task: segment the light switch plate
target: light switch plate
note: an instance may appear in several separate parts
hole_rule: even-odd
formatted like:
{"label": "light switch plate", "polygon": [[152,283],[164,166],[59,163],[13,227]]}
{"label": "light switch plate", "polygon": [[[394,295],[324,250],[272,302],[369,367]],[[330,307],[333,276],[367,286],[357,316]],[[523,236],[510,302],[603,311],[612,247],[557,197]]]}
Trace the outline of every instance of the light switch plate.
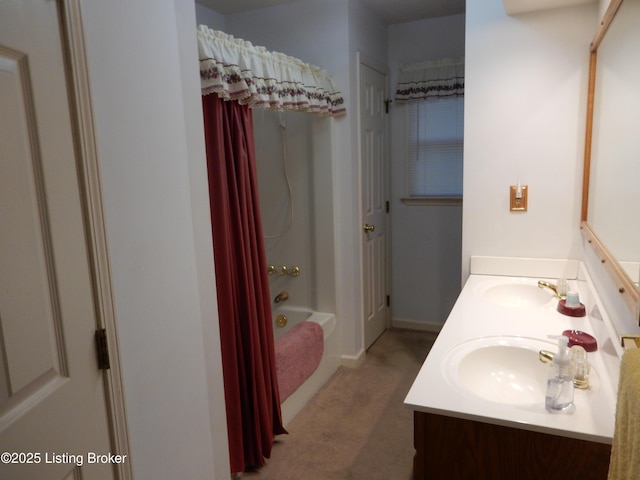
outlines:
{"label": "light switch plate", "polygon": [[528,191],[528,187],[524,184],[521,188],[522,195],[521,198],[516,198],[517,186],[510,186],[510,211],[515,212],[527,212]]}

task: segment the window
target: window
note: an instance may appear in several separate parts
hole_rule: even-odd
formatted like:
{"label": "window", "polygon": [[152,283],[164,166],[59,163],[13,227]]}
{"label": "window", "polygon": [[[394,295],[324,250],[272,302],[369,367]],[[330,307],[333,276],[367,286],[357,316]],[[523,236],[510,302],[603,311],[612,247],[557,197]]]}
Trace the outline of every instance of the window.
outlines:
{"label": "window", "polygon": [[412,102],[405,105],[407,113],[406,123],[407,157],[406,169],[407,191],[409,199],[462,199],[463,158],[464,96],[459,96],[430,98],[417,102]]}

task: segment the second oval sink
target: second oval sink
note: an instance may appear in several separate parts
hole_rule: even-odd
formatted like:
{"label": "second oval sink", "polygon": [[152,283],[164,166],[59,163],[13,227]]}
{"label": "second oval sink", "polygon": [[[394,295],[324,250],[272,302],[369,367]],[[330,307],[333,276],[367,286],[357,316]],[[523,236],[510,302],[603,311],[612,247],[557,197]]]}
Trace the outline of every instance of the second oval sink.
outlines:
{"label": "second oval sink", "polygon": [[515,282],[495,283],[491,282],[479,286],[477,293],[486,300],[496,305],[507,307],[522,308],[542,306],[552,301],[554,297],[548,290],[538,287],[537,283]]}

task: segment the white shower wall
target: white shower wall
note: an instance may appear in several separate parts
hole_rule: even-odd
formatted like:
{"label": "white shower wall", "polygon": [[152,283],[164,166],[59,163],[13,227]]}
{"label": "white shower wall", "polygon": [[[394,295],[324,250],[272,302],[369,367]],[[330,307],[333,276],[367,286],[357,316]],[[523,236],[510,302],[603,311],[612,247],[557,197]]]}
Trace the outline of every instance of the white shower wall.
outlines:
{"label": "white shower wall", "polygon": [[317,118],[308,113],[296,112],[277,112],[261,109],[254,109],[254,129],[261,213],[265,246],[268,264],[288,267],[299,266],[301,273],[296,277],[273,274],[269,280],[272,298],[283,289],[289,293],[288,304],[328,312],[335,312],[335,299],[333,284],[333,268],[326,268],[334,264],[331,188],[319,180],[331,175],[331,151],[326,146],[331,144],[328,118]]}
{"label": "white shower wall", "polygon": [[[271,275],[269,281],[272,298],[281,290],[287,290],[291,296],[287,303],[299,306],[311,306],[311,275],[311,253],[308,247],[311,241],[311,230],[309,210],[310,204],[310,146],[309,119],[302,114],[294,112],[274,112],[257,108],[254,112],[254,132],[262,222],[268,264],[290,267],[294,265],[299,266],[303,274],[297,277]],[[286,126],[281,130],[280,123]]]}

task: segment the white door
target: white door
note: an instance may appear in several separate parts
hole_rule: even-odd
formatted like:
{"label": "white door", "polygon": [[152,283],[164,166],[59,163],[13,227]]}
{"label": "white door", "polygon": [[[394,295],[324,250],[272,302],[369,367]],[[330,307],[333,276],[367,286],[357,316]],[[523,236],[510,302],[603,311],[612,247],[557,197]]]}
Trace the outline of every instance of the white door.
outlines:
{"label": "white door", "polygon": [[382,69],[371,66],[360,59],[360,128],[362,187],[362,221],[363,257],[364,319],[365,347],[369,348],[387,327],[388,318],[387,293],[387,198],[386,153],[387,149],[386,120],[386,74]]}
{"label": "white door", "polygon": [[103,376],[97,365],[94,337],[96,318],[78,182],[78,176],[60,31],[58,2],[50,0],[0,1],[0,479],[114,479],[114,462],[128,460],[97,456],[111,454],[109,428]]}

